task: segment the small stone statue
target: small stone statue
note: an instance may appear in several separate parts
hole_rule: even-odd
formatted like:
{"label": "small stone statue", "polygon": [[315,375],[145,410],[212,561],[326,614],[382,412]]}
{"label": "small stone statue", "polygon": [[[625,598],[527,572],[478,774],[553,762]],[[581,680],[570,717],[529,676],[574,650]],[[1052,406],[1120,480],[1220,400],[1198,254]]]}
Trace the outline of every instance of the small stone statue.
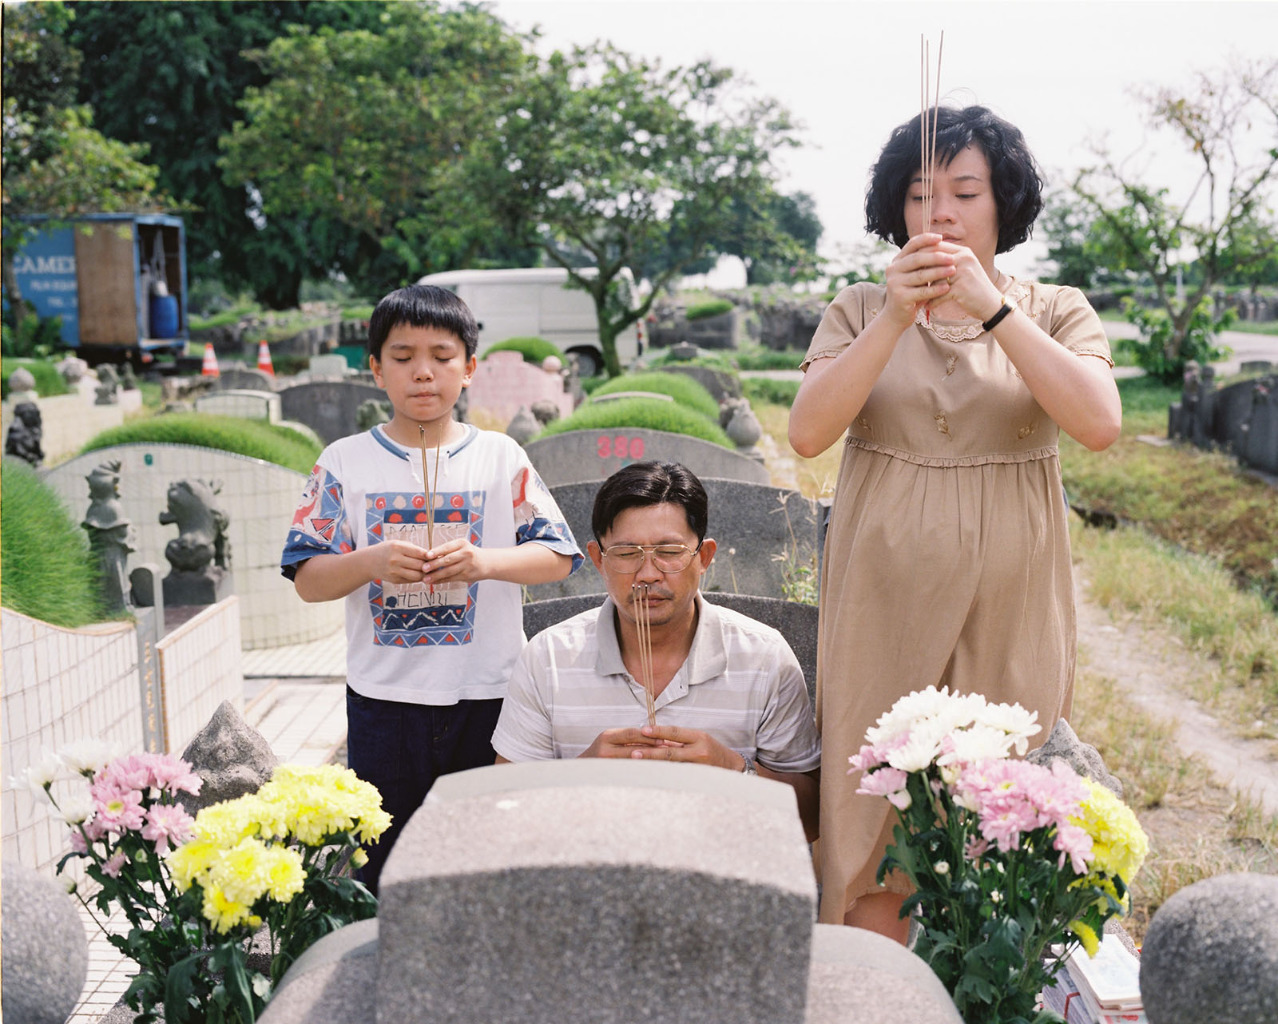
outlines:
{"label": "small stone statue", "polygon": [[44,459],[44,453],[42,447],[42,416],[38,405],[32,402],[21,402],[14,407],[14,419],[7,434],[5,452],[27,462],[34,467],[38,467]]}
{"label": "small stone statue", "polygon": [[457,422],[468,423],[469,401],[469,388],[463,388],[459,394],[453,410],[453,417]]}
{"label": "small stone statue", "polygon": [[126,360],[121,366],[120,371],[120,381],[122,390],[131,391],[138,389],[138,381],[131,362]]}
{"label": "small stone statue", "polygon": [[560,412],[558,405],[551,401],[543,399],[533,403],[530,410],[533,417],[543,427],[559,418]]}
{"label": "small stone statue", "polygon": [[740,400],[725,429],[729,437],[737,446],[740,453],[762,462],[763,454],[756,446],[762,435],[762,429],[748,401]]}
{"label": "small stone statue", "polygon": [[387,403],[369,399],[361,403],[356,412],[356,421],[360,431],[366,431],[378,424],[389,422],[390,418]]}
{"label": "small stone statue", "polygon": [[124,517],[119,492],[121,461],[116,460],[98,465],[86,478],[89,485],[90,505],[82,525],[88,533],[90,545],[102,568],[102,592],[106,608],[111,613],[125,609],[129,603],[130,587],[127,569],[128,555],[135,550],[135,534],[129,520]]}
{"label": "small stone statue", "polygon": [[520,406],[507,428],[506,433],[523,447],[541,431],[541,426],[526,406]]}
{"label": "small stone statue", "polygon": [[229,519],[216,500],[220,484],[188,479],[174,482],[167,491],[168,508],[159,514],[160,524],[177,524],[180,535],[166,545],[165,556],[173,568],[164,580],[163,593],[166,606],[213,604],[230,592],[230,552],[227,531]]}
{"label": "small stone statue", "polygon": [[58,363],[56,368],[67,384],[73,388],[87,374],[88,366],[86,361],[77,357],[69,356]]}
{"label": "small stone statue", "polygon": [[19,366],[8,378],[11,401],[28,395],[35,396],[36,392],[35,377],[25,366]]}
{"label": "small stone statue", "polygon": [[99,383],[95,390],[95,405],[102,406],[118,404],[119,380],[113,367],[108,364],[101,366],[98,370]]}

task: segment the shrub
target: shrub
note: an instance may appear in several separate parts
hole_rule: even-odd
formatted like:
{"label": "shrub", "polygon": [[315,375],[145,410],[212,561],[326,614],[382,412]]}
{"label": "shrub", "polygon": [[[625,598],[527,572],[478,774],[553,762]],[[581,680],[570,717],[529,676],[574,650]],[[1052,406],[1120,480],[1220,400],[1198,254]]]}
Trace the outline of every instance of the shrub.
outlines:
{"label": "shrub", "polygon": [[7,398],[9,394],[9,376],[21,366],[30,371],[35,379],[36,392],[43,397],[65,394],[69,392],[69,388],[54,364],[46,361],[10,357],[0,358],[0,398]]}
{"label": "shrub", "polygon": [[670,349],[666,349],[661,355],[648,360],[648,366],[655,367],[672,364],[681,365],[699,365],[734,374],[738,372],[738,366],[734,358],[725,353],[702,350],[695,359],[679,359],[673,356]]}
{"label": "shrub", "polygon": [[62,319],[58,316],[42,318],[30,312],[16,329],[6,322],[0,328],[0,354],[20,357],[45,356],[63,346],[61,335]]}
{"label": "shrub", "polygon": [[667,402],[656,399],[628,398],[602,403],[587,403],[565,419],[554,421],[545,428],[539,436],[544,437],[575,430],[590,430],[629,427],[663,431],[691,436],[735,450],[734,445],[717,423],[707,419],[699,413],[685,408],[675,402]]}
{"label": "shrub", "polygon": [[4,561],[0,598],[4,607],[61,627],[74,628],[101,620],[100,571],[90,553],[87,536],[75,522],[55,492],[40,480],[36,472],[20,460],[3,459],[3,501],[0,505],[0,560]]}
{"label": "shrub", "polygon": [[1140,330],[1140,339],[1130,340],[1125,348],[1131,352],[1137,366],[1166,385],[1181,382],[1187,361],[1193,360],[1202,365],[1224,358],[1229,350],[1214,344],[1219,332],[1228,328],[1236,318],[1234,311],[1227,309],[1216,316],[1211,300],[1205,297],[1193,311],[1179,346],[1173,349],[1174,328],[1170,317],[1164,309],[1145,309],[1130,299],[1124,300],[1124,316]]}
{"label": "shrub", "polygon": [[777,380],[762,378],[747,378],[742,381],[743,395],[753,403],[758,401],[771,403],[788,407],[793,405],[801,381]]}
{"label": "shrub", "polygon": [[234,417],[187,413],[178,413],[133,420],[98,434],[83,447],[80,454],[116,445],[134,443],[165,443],[194,445],[231,452],[259,459],[309,474],[321,449],[296,431],[280,425]]}
{"label": "shrub", "polygon": [[540,366],[548,356],[555,356],[566,365],[567,360],[565,354],[554,343],[539,337],[516,337],[506,339],[488,347],[484,354],[485,359],[494,351],[516,351],[521,353],[525,362]]}
{"label": "shrub", "polygon": [[729,312],[735,305],[727,299],[713,299],[708,301],[690,305],[685,312],[685,320],[692,321],[717,316]]}
{"label": "shrub", "polygon": [[736,361],[741,370],[797,370],[807,354],[805,350],[793,349],[776,350],[754,345],[737,350]]}
{"label": "shrub", "polygon": [[669,395],[679,404],[700,413],[714,421],[718,421],[719,411],[718,404],[708,390],[696,380],[681,374],[657,372],[627,374],[610,380],[592,392],[592,396],[598,396],[630,391],[652,392]]}

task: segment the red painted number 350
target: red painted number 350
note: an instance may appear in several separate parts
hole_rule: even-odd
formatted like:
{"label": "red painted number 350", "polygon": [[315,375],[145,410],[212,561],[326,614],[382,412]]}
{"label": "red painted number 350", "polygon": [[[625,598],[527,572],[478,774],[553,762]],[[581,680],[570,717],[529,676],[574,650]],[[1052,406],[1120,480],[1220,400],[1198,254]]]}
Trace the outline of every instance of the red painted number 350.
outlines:
{"label": "red painted number 350", "polygon": [[605,436],[599,436],[597,452],[599,458],[642,459],[645,447],[643,438],[638,437],[630,438],[623,436],[612,438]]}

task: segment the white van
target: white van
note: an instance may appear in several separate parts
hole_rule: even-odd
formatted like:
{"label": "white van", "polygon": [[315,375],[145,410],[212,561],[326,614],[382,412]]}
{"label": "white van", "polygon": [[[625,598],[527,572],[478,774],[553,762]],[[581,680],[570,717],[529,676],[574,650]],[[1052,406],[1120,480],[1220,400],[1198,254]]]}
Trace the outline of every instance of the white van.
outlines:
{"label": "white van", "polygon": [[[563,352],[576,354],[582,377],[602,374],[604,365],[594,301],[586,291],[568,286],[568,271],[562,267],[519,269],[462,270],[437,273],[422,277],[417,283],[448,288],[468,304],[480,325],[478,351],[481,356],[490,345],[514,337],[541,337],[556,344]],[[644,350],[640,320],[624,329],[616,339],[618,359],[625,368]],[[623,286],[628,287],[632,308],[637,302],[633,277],[628,269],[622,269]]]}

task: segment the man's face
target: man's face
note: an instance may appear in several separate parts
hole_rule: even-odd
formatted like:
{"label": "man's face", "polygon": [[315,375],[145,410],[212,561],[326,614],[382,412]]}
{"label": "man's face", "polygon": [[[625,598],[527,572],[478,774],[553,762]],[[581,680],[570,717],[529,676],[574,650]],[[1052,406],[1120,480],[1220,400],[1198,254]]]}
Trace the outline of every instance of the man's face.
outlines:
{"label": "man's face", "polygon": [[648,552],[637,569],[618,570],[604,553],[618,545],[685,545],[690,550],[697,548],[697,537],[688,524],[684,509],[678,505],[665,503],[651,506],[631,508],[618,515],[600,544],[592,541],[587,545],[590,557],[602,576],[621,617],[633,624],[635,620],[633,586],[647,584],[649,623],[657,627],[692,619],[700,578],[713,559],[716,544],[707,538],[683,570],[673,572],[659,569]]}

